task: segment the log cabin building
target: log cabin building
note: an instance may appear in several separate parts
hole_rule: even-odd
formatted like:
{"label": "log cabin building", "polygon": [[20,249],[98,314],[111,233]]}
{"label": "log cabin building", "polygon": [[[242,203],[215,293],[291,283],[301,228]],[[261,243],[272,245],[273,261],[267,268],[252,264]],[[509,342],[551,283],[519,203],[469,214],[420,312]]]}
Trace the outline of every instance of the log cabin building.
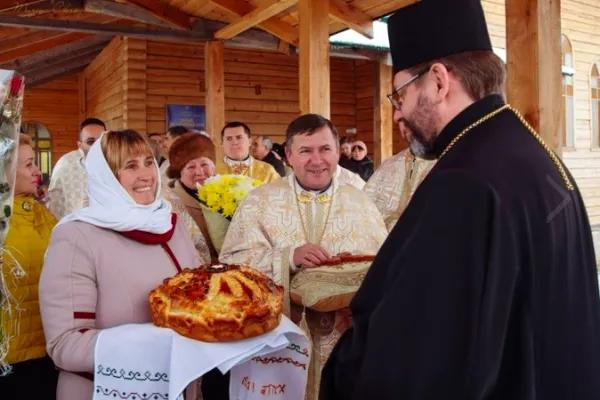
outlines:
{"label": "log cabin building", "polygon": [[[79,121],[92,116],[103,119],[110,129],[131,128],[147,134],[167,130],[166,105],[205,105],[207,131],[217,142],[221,127],[226,121],[239,120],[247,123],[255,134],[269,135],[277,142],[282,142],[287,123],[301,112],[317,112],[330,117],[342,134],[350,133],[366,143],[376,163],[405,148],[391,119],[392,109],[385,95],[391,91],[391,72],[384,16],[417,0],[68,0],[0,1],[0,69],[16,69],[26,77],[23,129],[34,136],[40,164],[47,175],[60,156],[76,148]],[[594,0],[531,0],[482,0],[495,49],[509,64],[508,98],[566,161],[584,195],[592,224],[600,224],[600,22],[600,5]]]}

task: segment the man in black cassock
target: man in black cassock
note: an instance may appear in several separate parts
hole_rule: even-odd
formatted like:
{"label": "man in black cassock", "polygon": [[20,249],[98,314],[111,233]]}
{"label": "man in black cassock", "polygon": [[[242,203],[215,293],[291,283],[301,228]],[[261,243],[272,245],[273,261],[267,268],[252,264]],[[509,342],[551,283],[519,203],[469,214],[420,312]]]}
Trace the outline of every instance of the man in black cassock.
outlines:
{"label": "man in black cassock", "polygon": [[597,275],[590,225],[579,190],[564,164],[540,143],[541,138],[503,101],[505,66],[493,53],[480,0],[441,1],[423,0],[396,12],[388,21],[396,91],[389,96],[395,108],[394,120],[408,127],[407,139],[415,156],[439,160],[420,186],[381,250],[351,304],[354,325],[340,339],[322,372],[320,400],[402,400],[406,399],[527,400],[600,400],[600,305]]}

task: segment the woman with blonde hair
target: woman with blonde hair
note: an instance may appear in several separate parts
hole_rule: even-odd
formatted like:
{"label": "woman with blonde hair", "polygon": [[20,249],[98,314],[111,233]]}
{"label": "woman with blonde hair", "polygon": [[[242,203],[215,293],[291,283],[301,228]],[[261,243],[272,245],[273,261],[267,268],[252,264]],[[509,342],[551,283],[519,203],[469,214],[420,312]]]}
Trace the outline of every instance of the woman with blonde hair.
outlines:
{"label": "woman with blonde hair", "polygon": [[[42,326],[38,296],[38,285],[44,257],[52,231],[57,221],[47,208],[35,200],[41,173],[35,163],[35,156],[30,138],[22,133],[19,138],[13,206],[13,212],[10,220],[0,272],[0,359],[5,355],[5,361],[10,367],[10,372],[4,376],[0,365],[0,392],[4,398],[42,399],[53,399],[57,382],[57,373],[51,360],[46,353],[44,333]],[[34,376],[35,382],[31,383]]]}
{"label": "woman with blonde hair", "polygon": [[210,239],[206,222],[198,198],[198,185],[204,184],[205,180],[213,176],[215,172],[216,149],[214,144],[208,136],[195,132],[182,135],[175,140],[169,150],[170,165],[167,170],[167,176],[173,180],[169,185],[169,190],[165,194],[165,199],[172,203],[174,209],[185,223],[191,233],[193,241],[203,261],[207,263],[218,258],[216,250]]}
{"label": "woman with blonde hair", "polygon": [[125,324],[147,323],[151,321],[147,293],[184,268],[196,268],[199,264],[198,256],[185,225],[179,223],[169,204],[160,197],[160,174],[149,145],[141,135],[131,130],[105,132],[92,147],[87,157],[89,206],[64,217],[53,232],[40,282],[40,304],[49,355],[61,371],[57,391],[58,400],[90,399],[93,394],[94,351],[97,338],[101,330]]}

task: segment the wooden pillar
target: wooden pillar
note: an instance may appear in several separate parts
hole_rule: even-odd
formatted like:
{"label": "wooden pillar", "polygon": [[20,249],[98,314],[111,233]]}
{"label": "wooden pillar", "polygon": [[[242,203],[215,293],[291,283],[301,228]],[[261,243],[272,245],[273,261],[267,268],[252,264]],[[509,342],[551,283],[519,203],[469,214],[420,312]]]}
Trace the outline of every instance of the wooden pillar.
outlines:
{"label": "wooden pillar", "polygon": [[224,43],[219,41],[205,43],[205,79],[206,83],[205,87],[206,111],[206,130],[217,147],[217,159],[220,160],[223,156],[220,134],[221,130],[225,124],[225,100],[224,55]]}
{"label": "wooden pillar", "polygon": [[299,22],[299,80],[300,110],[302,114],[311,113],[320,114],[330,119],[330,83],[329,32],[329,0],[299,0],[298,4]]}
{"label": "wooden pillar", "polygon": [[562,89],[561,17],[560,0],[506,0],[506,24],[508,72],[507,93],[509,103],[521,112],[526,119],[553,150],[560,154],[562,133],[565,128]]}
{"label": "wooden pillar", "polygon": [[393,83],[393,78],[392,67],[380,61],[375,67],[375,83],[374,110],[374,124],[373,135],[375,166],[379,166],[384,160],[392,155],[393,151],[393,108],[386,95],[392,91]]}
{"label": "wooden pillar", "polygon": [[147,104],[146,100],[147,88],[147,66],[146,62],[147,56],[147,41],[144,39],[125,37],[123,47],[124,59],[123,94],[123,128],[132,129],[142,134],[147,134]]}

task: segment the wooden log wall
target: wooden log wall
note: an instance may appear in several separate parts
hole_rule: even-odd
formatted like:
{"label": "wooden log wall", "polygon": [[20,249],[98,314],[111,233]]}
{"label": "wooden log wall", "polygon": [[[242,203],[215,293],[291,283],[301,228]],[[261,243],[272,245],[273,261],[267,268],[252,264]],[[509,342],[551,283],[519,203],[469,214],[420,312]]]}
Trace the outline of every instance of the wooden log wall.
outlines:
{"label": "wooden log wall", "polygon": [[86,117],[96,117],[104,121],[108,129],[122,129],[124,125],[124,91],[126,87],[125,79],[126,75],[125,62],[125,38],[117,37],[112,40],[107,46],[83,72],[86,106],[85,111]]}
{"label": "wooden log wall", "polygon": [[24,109],[23,109],[22,122],[36,122],[45,126],[51,134],[53,142],[52,157],[53,166],[61,156],[70,151],[77,148],[77,139],[80,123],[78,114],[79,102],[78,73],[29,89],[27,87],[27,82],[25,82]]}
{"label": "wooden log wall", "polygon": [[[283,142],[287,125],[299,114],[299,90],[298,57],[272,52],[261,52],[237,49],[225,49],[225,116],[226,122],[237,120],[248,124],[254,135],[270,135],[275,142]],[[205,105],[204,56],[204,45],[181,44],[153,41],[147,41],[147,132],[164,132],[166,128],[166,116],[165,105],[172,104]],[[347,129],[355,127],[355,115],[354,62],[350,60],[331,58],[331,99],[332,121],[343,135]]]}
{"label": "wooden log wall", "polygon": [[147,134],[147,42],[145,39],[125,38],[123,44],[123,67],[124,75],[122,83],[123,87],[123,127],[135,130],[143,134]]}

